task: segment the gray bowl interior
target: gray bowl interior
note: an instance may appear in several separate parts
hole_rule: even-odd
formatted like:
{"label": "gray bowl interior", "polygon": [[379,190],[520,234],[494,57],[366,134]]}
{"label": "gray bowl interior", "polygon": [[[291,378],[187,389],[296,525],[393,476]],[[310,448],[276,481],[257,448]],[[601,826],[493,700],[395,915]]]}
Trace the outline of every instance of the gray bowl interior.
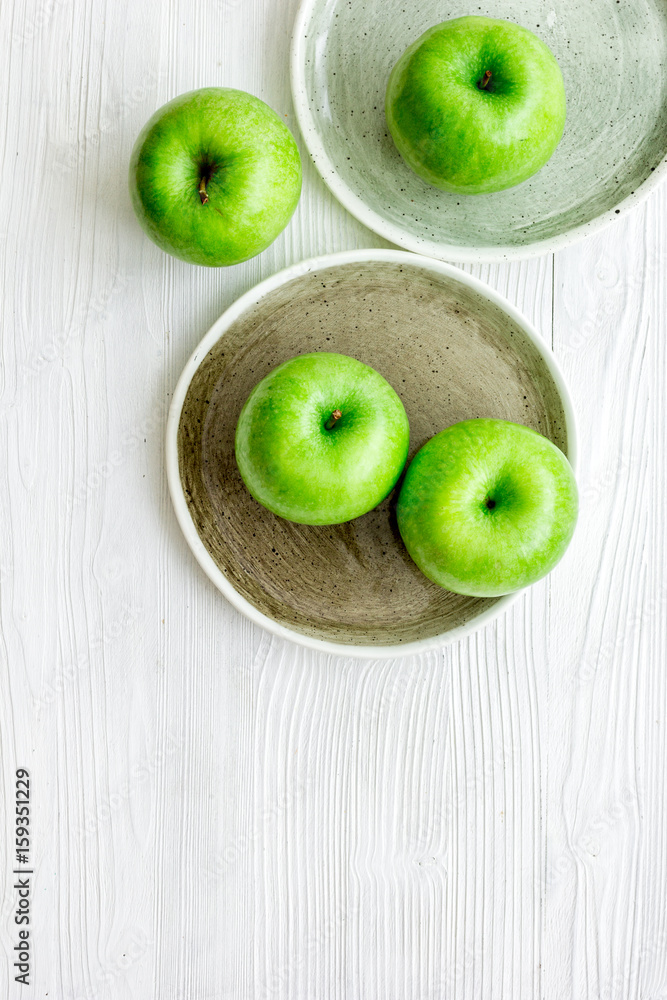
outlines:
{"label": "gray bowl interior", "polygon": [[[667,3],[663,0],[501,0],[479,8],[448,0],[421,0],[416,4],[398,0],[311,0],[305,33],[305,88],[314,126],[303,128],[308,142],[310,130],[318,133],[334,172],[367,207],[388,223],[401,229],[427,251],[429,243],[440,242],[460,247],[523,248],[537,242],[554,240],[611,212],[641,186],[667,156]],[[507,19],[531,29],[549,45],[561,66],[566,88],[567,120],[563,139],[549,163],[531,179],[512,189],[491,195],[461,196],[439,191],[419,179],[402,161],[387,131],[384,113],[384,95],[390,70],[405,48],[429,27],[444,20],[472,13]]]}
{"label": "gray bowl interior", "polygon": [[469,623],[496,602],[451,594],[428,581],[411,561],[398,534],[394,512],[395,494],[367,516],[337,527],[314,527],[292,524],[269,513],[247,494],[234,458],[234,433],[241,407],[255,384],[274,366],[300,353],[323,350],[348,354],[376,368],[391,383],[403,400],[411,425],[410,457],[431,435],[454,422],[473,417],[497,417],[526,424],[545,434],[567,454],[566,422],[559,392],[539,350],[503,310],[454,278],[434,274],[417,265],[377,262],[336,266],[294,278],[266,296],[234,322],[203,359],[186,393],[177,434],[181,483],[194,524],[213,561],[241,595],[269,618],[304,635],[340,643],[367,645],[398,645],[439,636]]}

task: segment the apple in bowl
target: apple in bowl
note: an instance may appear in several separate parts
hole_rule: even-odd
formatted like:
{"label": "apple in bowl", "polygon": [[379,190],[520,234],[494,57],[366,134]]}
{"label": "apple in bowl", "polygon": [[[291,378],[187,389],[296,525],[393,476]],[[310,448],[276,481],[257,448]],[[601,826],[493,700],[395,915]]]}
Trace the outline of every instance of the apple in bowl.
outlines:
{"label": "apple in bowl", "polygon": [[229,88],[210,87],[185,93],[160,108],[146,124],[134,144],[129,171],[129,186],[135,212],[145,232],[161,249],[187,262],[207,266],[230,266],[246,260],[266,249],[287,225],[300,198],[302,178],[301,161],[295,141],[287,126],[266,103],[246,92]]}
{"label": "apple in bowl", "polygon": [[241,477],[252,496],[274,514],[299,524],[326,525],[345,523],[374,509],[392,491],[406,463],[409,443],[409,422],[402,403],[392,386],[375,370],[351,357],[331,352],[302,354],[274,368],[251,392],[239,415],[235,438],[235,454]]}
{"label": "apple in bowl", "polygon": [[417,452],[407,471],[398,499],[397,516],[400,534],[412,559],[428,578],[452,592],[479,597],[493,597],[508,594],[532,584],[551,571],[564,554],[574,532],[578,510],[578,494],[574,473],[565,455],[547,438],[528,427],[502,420],[476,419],[457,423],[436,434]]}
{"label": "apple in bowl", "polygon": [[546,164],[563,135],[566,113],[565,91],[560,67],[547,45],[532,32],[511,22],[479,16],[466,16],[446,21],[429,29],[404,52],[391,72],[386,93],[385,110],[389,130],[403,159],[425,181],[444,190],[462,194],[482,194],[500,191],[523,182]]}

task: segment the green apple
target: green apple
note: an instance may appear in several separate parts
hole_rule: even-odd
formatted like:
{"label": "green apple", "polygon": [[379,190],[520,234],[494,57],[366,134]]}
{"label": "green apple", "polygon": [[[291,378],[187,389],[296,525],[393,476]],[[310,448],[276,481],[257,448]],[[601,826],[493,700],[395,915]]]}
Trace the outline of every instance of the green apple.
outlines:
{"label": "green apple", "polygon": [[289,222],[300,197],[302,176],[300,156],[292,134],[275,112],[265,102],[240,90],[211,87],[185,93],[157,110],[141,132],[132,151],[129,175],[131,197],[139,221],[150,238],[165,251],[189,263],[211,266],[234,265],[250,258],[267,248]]}
{"label": "green apple", "polygon": [[564,554],[575,528],[579,499],[573,471],[566,457],[551,441],[528,427],[500,420],[478,419],[455,424],[435,435],[420,449],[409,466],[399,496],[397,511],[399,531],[412,558],[429,579],[455,593],[491,598],[510,593],[537,581],[551,570]]}
{"label": "green apple", "polygon": [[382,501],[394,487],[406,463],[409,441],[409,423],[401,400],[386,380],[370,367],[346,355],[324,352],[300,355],[274,368],[252,391],[241,412],[237,425],[235,445],[237,463],[243,480],[253,497],[275,514],[298,523],[316,525],[339,524],[365,514]]}
{"label": "green apple", "polygon": [[397,147],[407,164],[424,180],[444,190],[465,194],[492,193],[519,184],[539,170],[552,155],[563,133],[566,111],[564,85],[560,68],[549,48],[532,32],[513,23],[480,16],[467,16],[443,22],[429,29],[408,48],[391,71],[385,105],[388,126]]}

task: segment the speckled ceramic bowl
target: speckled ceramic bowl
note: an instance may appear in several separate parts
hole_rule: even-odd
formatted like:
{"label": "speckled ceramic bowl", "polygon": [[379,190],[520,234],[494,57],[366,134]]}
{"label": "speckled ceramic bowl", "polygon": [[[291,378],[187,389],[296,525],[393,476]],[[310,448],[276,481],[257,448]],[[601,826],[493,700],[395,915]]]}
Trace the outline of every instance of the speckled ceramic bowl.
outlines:
{"label": "speckled ceramic bowl", "polygon": [[[516,259],[559,249],[605,225],[639,202],[667,171],[667,0],[495,0],[480,7],[457,0],[303,0],[295,24],[292,52],[292,87],[297,114],[306,143],[323,178],[342,203],[369,228],[402,247],[441,259],[470,262]],[[472,13],[510,20],[531,29],[551,47],[562,69],[566,88],[567,118],[563,139],[548,164],[525,183],[503,192],[465,197],[437,190],[418,178],[401,159],[386,128],[383,100],[390,71],[404,49],[435,23]]]}
{"label": "speckled ceramic bowl", "polygon": [[167,463],[170,489],[180,524],[201,566],[232,604],[271,631],[322,650],[377,657],[417,651],[457,638],[495,616],[513,598],[483,599],[451,594],[426,579],[409,557],[398,534],[394,513],[395,494],[374,511],[354,521],[333,528],[296,525],[275,516],[254,501],[242,483],[234,458],[234,436],[239,413],[252,388],[271,368],[297,354],[321,350],[348,354],[376,368],[400,394],[410,421],[410,458],[431,435],[454,422],[474,417],[495,417],[527,424],[553,440],[574,463],[575,429],[569,396],[550,352],[527,321],[505,300],[465,273],[432,259],[394,250],[350,251],[301,263],[268,279],[239,299],[214,325],[190,359],[177,386],[168,420]]}

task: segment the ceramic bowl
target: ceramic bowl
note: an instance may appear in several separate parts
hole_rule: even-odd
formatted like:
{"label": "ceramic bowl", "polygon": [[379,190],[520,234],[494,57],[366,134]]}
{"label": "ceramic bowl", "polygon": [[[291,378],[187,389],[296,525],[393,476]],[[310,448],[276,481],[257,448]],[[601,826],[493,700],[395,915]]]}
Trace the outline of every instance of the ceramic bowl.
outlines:
{"label": "ceramic bowl", "polygon": [[[469,6],[459,0],[422,0],[417,4],[396,0],[302,0],[295,24],[292,48],[292,90],[300,127],[315,163],[330,189],[353,215],[381,236],[405,248],[441,259],[465,262],[487,262],[526,257],[557,250],[611,222],[640,201],[667,171],[667,0],[494,0],[493,4]],[[511,20],[535,32],[553,50],[565,77],[567,120],[563,139],[548,164],[524,184],[496,194],[465,196],[440,191],[418,178],[401,159],[388,132],[384,114],[384,98],[389,72],[406,47],[433,24],[471,13]]]}
{"label": "ceramic bowl", "polygon": [[234,455],[235,428],[242,405],[257,382],[276,365],[302,352],[331,351],[349,355],[377,369],[400,394],[410,421],[410,458],[437,430],[473,416],[502,418],[531,426],[554,441],[575,463],[575,428],[570,398],[552,355],[532,326],[507,302],[471,276],[440,262],[398,250],[350,251],[304,262],[268,279],[239,299],[213,326],[187,364],[176,389],[168,421],[167,466],[170,489],[180,525],[201,566],[232,604],[272,632],[326,651],[376,657],[419,651],[459,637],[496,616],[513,598],[485,599],[454,595],[423,577],[403,546],[395,520],[396,491],[379,508],[352,522],[328,528],[298,525],[276,517],[253,500],[240,478]]}

